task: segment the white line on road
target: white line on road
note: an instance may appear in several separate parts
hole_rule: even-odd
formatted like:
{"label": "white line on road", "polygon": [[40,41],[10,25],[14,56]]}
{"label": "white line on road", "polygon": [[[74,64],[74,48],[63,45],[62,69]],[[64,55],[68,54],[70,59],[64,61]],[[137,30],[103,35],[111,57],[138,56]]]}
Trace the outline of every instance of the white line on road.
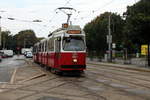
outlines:
{"label": "white line on road", "polygon": [[14,83],[17,70],[17,69],[16,67],[12,75],[10,82],[10,84],[13,84]]}

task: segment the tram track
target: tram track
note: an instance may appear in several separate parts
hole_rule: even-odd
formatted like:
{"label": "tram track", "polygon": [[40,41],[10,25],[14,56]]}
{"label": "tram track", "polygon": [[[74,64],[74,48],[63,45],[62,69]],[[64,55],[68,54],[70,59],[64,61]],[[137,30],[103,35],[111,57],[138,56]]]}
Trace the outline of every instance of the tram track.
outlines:
{"label": "tram track", "polygon": [[[89,83],[88,83],[89,85],[91,81],[91,83],[95,82],[94,83],[102,84],[107,87],[117,90],[121,92],[128,93],[129,95],[129,92],[123,89],[118,87],[114,87],[108,83],[97,81],[99,80],[96,80],[95,76],[87,74],[86,75],[86,76],[81,78],[80,81],[81,82],[79,82],[75,80],[74,81],[72,80],[73,81],[67,80],[65,81],[68,81],[75,85],[76,86],[78,86],[82,91],[82,89],[84,90],[88,90],[88,91],[93,93],[91,94],[96,94],[93,96],[101,97],[105,97],[102,99],[107,100],[107,98],[102,95],[98,94],[101,93],[103,92],[101,91],[97,92],[97,91],[92,90],[87,86],[83,84],[81,84],[82,82],[83,80],[83,82],[87,80]],[[143,95],[139,95],[139,97],[143,99],[144,100],[146,100],[150,98],[148,97],[144,97]],[[137,94],[132,95],[134,94],[130,94],[131,96],[135,96]],[[93,86],[92,83],[91,86]]]}
{"label": "tram track", "polygon": [[[67,76],[63,77],[61,76],[56,78],[60,78],[60,82],[62,79],[64,83],[65,82],[66,83],[62,85],[70,84],[70,83],[74,85],[75,86],[76,86],[80,87],[80,90],[83,90],[87,92],[91,95],[96,97],[98,99],[93,99],[96,100],[107,100],[105,97],[101,96],[95,92],[90,90],[89,88],[83,86],[79,86],[81,85],[77,84],[77,81],[79,83],[83,81],[81,80],[82,81],[77,80],[82,78],[80,77],[76,77],[78,78],[74,77],[73,78],[71,77],[68,78]],[[45,90],[39,92],[42,92],[47,93],[47,90],[56,89],[54,88],[59,88],[59,86],[57,86],[53,88],[49,88]],[[17,99],[17,100],[21,100],[28,97],[35,95],[37,93],[30,95]],[[43,71],[50,74],[50,72],[42,68],[41,67],[42,71]],[[29,87],[29,86],[36,85],[40,84],[41,82],[37,84],[34,84],[26,86],[25,87]],[[23,89],[24,87],[22,87],[18,89],[21,90],[25,90],[27,89]],[[85,77],[82,77],[83,80]],[[60,95],[60,93],[55,93],[58,94]],[[52,81],[54,80],[49,80]]]}
{"label": "tram track", "polygon": [[[136,80],[140,80],[144,82],[149,82],[149,79],[146,78],[146,80],[142,79],[143,77],[138,78],[138,76],[134,76],[141,72],[138,72],[132,73],[132,71],[130,72],[129,73],[127,69],[124,69],[116,68],[116,71],[114,67],[106,67],[102,66],[102,68],[99,64],[98,68],[96,65],[87,64],[91,66],[86,68],[88,69],[85,72],[84,76],[78,77],[59,76],[51,73],[52,72],[48,71],[44,68],[42,68],[37,64],[32,63],[32,61],[27,61],[29,60],[26,61],[29,66],[29,67],[33,67],[33,70],[36,70],[40,72],[46,73],[46,76],[32,80],[24,84],[20,84],[18,85],[23,85],[14,89],[8,90],[10,92],[15,90],[22,91],[27,91],[31,92],[31,93],[18,98],[15,100],[22,100],[34,97],[35,96],[39,95],[42,93],[46,94],[44,95],[51,93],[54,97],[58,95],[63,96],[67,96],[71,98],[76,98],[76,97],[78,94],[79,93],[75,94],[68,93],[70,94],[60,92],[59,89],[59,88],[66,89],[67,92],[67,90],[65,86],[68,86],[70,83],[72,87],[71,89],[75,89],[73,88],[76,87],[78,88],[77,91],[84,91],[82,92],[86,94],[80,95],[78,96],[79,98],[84,99],[89,99],[88,97],[92,98],[92,100],[105,100],[109,99],[103,92],[110,91],[117,91],[116,95],[119,96],[121,96],[118,94],[121,94],[125,96],[128,95],[134,98],[135,97],[137,96],[143,100],[149,100],[150,97],[146,95],[145,97],[143,94],[138,95],[126,90],[126,88],[122,88],[113,86],[111,83],[114,83],[127,86],[132,89],[133,88],[137,88],[141,89],[148,90],[150,89],[150,86],[148,86],[144,84],[137,83]],[[103,79],[105,79],[109,81],[110,82],[103,82]],[[50,84],[53,83],[58,83],[50,86],[46,84]],[[40,86],[44,88],[36,89],[36,87],[40,87]],[[95,91],[95,88],[99,88],[97,89]],[[145,75],[143,72],[143,76]],[[111,96],[113,94],[112,92]],[[141,75],[140,73],[139,76]],[[6,92],[8,91],[3,91]],[[107,74],[108,72],[108,76]],[[102,85],[102,89],[101,87]],[[55,90],[56,88],[56,92]]]}
{"label": "tram track", "polygon": [[[105,67],[100,65],[99,66],[96,66],[96,65],[92,65],[92,67],[88,67],[88,69],[97,69],[97,70],[104,70],[107,71],[111,73],[113,72],[115,75],[116,73],[118,73],[118,72],[126,76],[131,76],[132,78],[137,78],[137,79],[140,79],[145,81],[150,81],[150,79],[149,78],[150,77],[150,73],[147,73],[147,74],[141,74],[140,72],[138,73],[137,72],[130,72],[130,70],[120,70],[120,69],[115,68],[114,66],[113,68],[108,68],[108,67]],[[148,79],[139,78],[138,76],[141,76]],[[114,73],[113,71],[115,71]],[[101,69],[98,69],[101,68]],[[99,67],[97,68],[97,67]],[[135,76],[137,76],[135,77]],[[134,76],[134,77],[133,77]],[[149,76],[149,77],[148,76]],[[137,77],[138,77],[138,78]]]}
{"label": "tram track", "polygon": [[[108,68],[109,67],[102,67],[99,65],[99,68],[93,67],[92,66],[91,70],[94,69],[94,71],[98,71],[98,72],[94,74],[100,74],[104,76],[104,74],[106,78],[106,76],[109,77],[114,78],[111,76],[113,76],[117,77],[115,76],[119,77],[118,76],[121,78],[116,78],[119,79],[125,79],[121,81],[123,81],[126,80],[124,81],[131,79],[129,80],[133,80],[132,81],[136,79],[137,80],[141,80],[147,82],[150,82],[148,79],[145,79],[136,77],[134,76],[138,74],[133,73],[135,74],[133,76],[131,72],[130,74],[129,72],[127,73],[131,75],[126,75],[126,72],[120,73],[120,69],[118,72],[112,72],[117,70],[117,68],[113,70]],[[149,86],[145,86],[145,87],[150,88]],[[105,74],[108,73],[109,75],[109,76]],[[98,69],[101,67],[102,69]],[[137,82],[136,85],[138,85]],[[119,75],[118,73],[119,71]],[[121,75],[122,77],[120,77]],[[89,69],[90,69],[90,68],[89,67]],[[103,70],[104,69],[106,70]],[[109,71],[108,72],[108,70],[109,70]],[[111,71],[110,72],[110,70],[111,70]],[[124,75],[124,73],[125,73],[125,74]],[[128,76],[130,77],[127,77]],[[150,84],[150,83],[149,83],[149,84]]]}
{"label": "tram track", "polygon": [[[92,96],[96,97],[98,99],[93,99],[96,100],[107,100],[105,97],[101,96],[95,92],[94,92],[83,86],[79,86],[81,85],[74,83],[77,82],[81,82],[76,80],[79,78],[72,77],[74,78],[70,78],[66,77],[68,78],[63,77],[58,77],[56,78],[60,78],[61,81],[62,79],[63,78],[64,82],[63,80],[64,83],[60,85],[45,89],[46,90],[38,91],[34,91],[32,92],[37,92],[32,94],[16,99],[19,100],[21,100],[27,98],[31,96],[33,96],[39,93],[50,93],[46,91],[54,89],[56,88],[60,88],[58,87],[68,84],[74,84],[72,85],[77,86],[81,89],[79,90],[83,90],[87,92]],[[40,82],[41,83],[33,84],[26,86],[18,88],[19,90],[23,90],[28,91],[28,89],[24,89],[24,87],[29,87],[33,85],[37,85],[42,83]],[[55,92],[55,94],[61,95],[65,95],[66,94],[62,94]],[[88,98],[86,97],[82,97],[81,95],[81,98]],[[69,95],[74,97],[76,96],[73,95]],[[45,70],[48,74],[50,72],[48,72]],[[48,79],[47,81],[43,81],[45,82],[49,81]],[[69,96],[68,93],[67,96]],[[54,80],[49,80],[52,81]]]}
{"label": "tram track", "polygon": [[88,71],[88,73],[92,73],[89,75],[97,75],[101,77],[103,76],[103,77],[108,79],[109,80],[114,79],[112,80],[120,81],[120,83],[125,83],[123,84],[127,83],[125,84],[135,85],[137,88],[137,86],[140,87],[147,89],[150,89],[150,86],[148,86],[136,83],[137,82],[129,81],[129,80],[118,77],[114,77],[113,75],[111,76],[112,75],[107,75],[103,73],[98,72],[100,73],[95,73],[91,71]]}
{"label": "tram track", "polygon": [[51,87],[44,90],[38,91],[34,93],[21,97],[15,100],[21,100],[34,95],[41,93],[45,91],[51,90],[57,88],[66,84],[67,83],[64,83],[60,84],[56,86]]}
{"label": "tram track", "polygon": [[[138,85],[138,86],[145,87],[145,88],[149,88],[150,89],[150,86],[141,85],[141,84],[135,83],[135,82],[125,81],[130,79],[123,79],[123,78],[118,78],[118,77],[116,77],[114,78],[114,77],[110,77],[110,76],[104,75],[105,73],[108,73],[108,71],[103,72],[103,73],[101,72],[101,73],[96,73],[97,74],[108,78],[111,78],[112,79],[112,78],[116,80],[120,80],[121,81],[127,82],[131,84],[133,84],[137,86]],[[109,71],[109,73],[113,74],[113,76],[115,75],[122,76],[122,77],[126,77],[126,75],[118,74],[118,73],[111,72]],[[149,80],[141,79],[141,78],[136,78],[136,77],[133,77],[132,75],[127,75],[130,76],[132,79],[133,80],[133,78],[137,79],[138,80],[148,81],[149,82]],[[96,68],[96,70],[100,71],[101,70]],[[48,72],[46,70],[43,70],[44,72]],[[107,70],[109,70],[107,69]],[[93,68],[92,68],[93,69]],[[95,68],[94,69],[95,69]],[[106,68],[105,68],[106,69]],[[120,70],[119,70],[120,71]],[[90,72],[91,73],[91,72]],[[95,74],[95,73],[94,73]],[[134,73],[135,74],[135,73]],[[132,76],[132,77],[131,76]]]}
{"label": "tram track", "polygon": [[[89,81],[102,84],[107,87],[111,87],[111,88],[119,91],[122,92],[126,93],[130,96],[137,96],[137,94],[131,93],[130,93],[127,91],[123,89],[118,87],[114,87],[109,84],[110,83],[105,82],[101,82],[97,80],[92,77],[91,78],[91,74],[89,78],[89,76],[90,75],[86,76],[86,79]],[[149,100],[150,98],[150,97],[149,97],[142,95],[138,95],[138,97],[139,97],[143,100]],[[86,88],[87,88],[87,87],[86,86]]]}
{"label": "tram track", "polygon": [[[105,64],[97,63],[87,63],[87,65],[91,65],[100,66],[105,66],[111,68],[115,68],[127,70],[129,71],[129,70],[133,72],[133,73],[136,73],[141,72],[139,73],[144,72],[143,74],[147,73],[145,72],[150,73],[150,69],[139,68],[131,67],[121,67],[121,64],[120,66],[116,65]],[[136,71],[137,72],[135,72],[135,71]]]}
{"label": "tram track", "polygon": [[63,80],[68,82],[66,83],[70,83],[75,86],[80,88],[81,91],[85,91],[89,93],[91,95],[97,98],[96,100],[107,100],[106,97],[103,96],[97,93],[95,92],[97,91],[93,91],[88,88],[89,87],[83,86],[79,83],[83,81],[81,80],[84,79],[88,77],[82,77],[81,79],[80,77],[80,81],[77,81],[75,78],[74,80],[70,79],[72,80],[64,78]]}
{"label": "tram track", "polygon": [[102,69],[94,68],[87,68],[91,70],[94,69],[95,69],[104,73],[109,73],[110,74],[122,76],[124,79],[124,77],[131,78],[133,81],[133,79],[140,80],[145,81],[143,82],[148,82],[150,85],[150,79],[149,81],[148,77],[145,76],[147,79],[146,78],[145,80],[143,75],[143,78],[138,77],[139,75],[136,76],[131,74],[132,73],[128,73],[128,74],[124,72],[122,73],[123,72],[118,72],[115,70],[111,70],[103,68]]}
{"label": "tram track", "polygon": [[[137,75],[138,73],[130,73],[130,72],[128,72],[130,75],[128,75],[129,76],[129,78],[126,78],[127,77],[127,74],[123,74],[126,73],[127,71],[124,72],[124,71],[121,70],[121,72],[123,72],[123,73],[120,73],[119,74],[115,72],[110,72],[111,69],[107,69],[106,67],[105,68],[103,67],[103,69],[105,69],[105,71],[103,73],[101,69],[98,69],[98,68],[89,68],[89,69],[96,69],[98,71],[98,73],[94,73],[92,72],[93,74],[97,74],[108,78],[115,79],[115,80],[120,80],[121,82],[127,82],[131,84],[133,84],[137,86],[138,85],[138,86],[141,86],[141,87],[148,88],[150,89],[150,86],[142,85],[142,84],[138,84],[139,83],[133,82],[133,79],[135,80],[136,79],[136,80],[142,80],[142,81],[146,81],[149,82],[149,80],[146,79],[139,78],[134,76],[134,75]],[[42,69],[41,67],[42,71],[43,71],[47,73],[47,71],[45,69]],[[111,76],[110,75],[108,76],[108,75],[104,75],[105,73],[108,73],[111,74]],[[119,76],[119,77],[114,77],[114,76]],[[117,70],[118,71],[120,72],[120,70]],[[109,70],[109,71],[106,71],[106,70]],[[134,74],[132,77],[132,74]],[[99,72],[101,72],[100,74]],[[132,80],[131,82],[130,80]],[[116,69],[115,69],[116,72]],[[142,75],[144,75],[142,74]],[[122,76],[120,77],[120,76]],[[101,67],[101,66],[100,66]],[[120,68],[120,67],[119,68]],[[114,68],[113,68],[114,69]],[[91,72],[90,72],[91,73]],[[131,79],[130,79],[131,78]]]}

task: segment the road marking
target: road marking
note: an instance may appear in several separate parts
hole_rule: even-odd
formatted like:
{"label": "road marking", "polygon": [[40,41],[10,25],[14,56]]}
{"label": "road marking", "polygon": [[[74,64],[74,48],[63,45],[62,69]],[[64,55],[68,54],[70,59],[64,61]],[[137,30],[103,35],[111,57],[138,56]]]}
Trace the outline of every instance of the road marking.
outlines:
{"label": "road marking", "polygon": [[15,78],[17,70],[17,69],[16,67],[12,75],[10,82],[10,84],[13,84],[15,82]]}

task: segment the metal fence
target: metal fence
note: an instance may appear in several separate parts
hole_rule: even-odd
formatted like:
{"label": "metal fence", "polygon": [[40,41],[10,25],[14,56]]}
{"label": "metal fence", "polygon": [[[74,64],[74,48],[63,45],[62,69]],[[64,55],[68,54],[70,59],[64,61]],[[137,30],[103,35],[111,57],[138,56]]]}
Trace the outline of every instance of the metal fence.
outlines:
{"label": "metal fence", "polygon": [[[112,63],[125,64],[130,64],[139,66],[146,67],[148,66],[148,59],[147,58],[149,57],[145,56],[141,56],[141,55],[137,53],[138,54],[129,54],[125,53],[122,51],[117,51],[114,53],[113,51],[112,56],[112,62],[111,60]],[[94,52],[93,55],[87,56],[88,60],[100,62],[108,62],[108,54],[106,54],[108,53],[104,54],[104,56],[97,56],[96,52],[95,54]]]}

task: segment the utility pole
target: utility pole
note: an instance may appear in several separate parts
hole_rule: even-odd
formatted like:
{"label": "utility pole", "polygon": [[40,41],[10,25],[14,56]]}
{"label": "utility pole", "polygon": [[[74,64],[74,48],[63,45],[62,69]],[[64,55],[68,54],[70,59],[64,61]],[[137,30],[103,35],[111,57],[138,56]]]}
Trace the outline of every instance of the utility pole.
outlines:
{"label": "utility pole", "polygon": [[112,62],[112,38],[110,25],[111,15],[109,15],[108,22],[108,33],[107,37],[108,49],[109,53],[108,51],[108,61],[111,62]]}

